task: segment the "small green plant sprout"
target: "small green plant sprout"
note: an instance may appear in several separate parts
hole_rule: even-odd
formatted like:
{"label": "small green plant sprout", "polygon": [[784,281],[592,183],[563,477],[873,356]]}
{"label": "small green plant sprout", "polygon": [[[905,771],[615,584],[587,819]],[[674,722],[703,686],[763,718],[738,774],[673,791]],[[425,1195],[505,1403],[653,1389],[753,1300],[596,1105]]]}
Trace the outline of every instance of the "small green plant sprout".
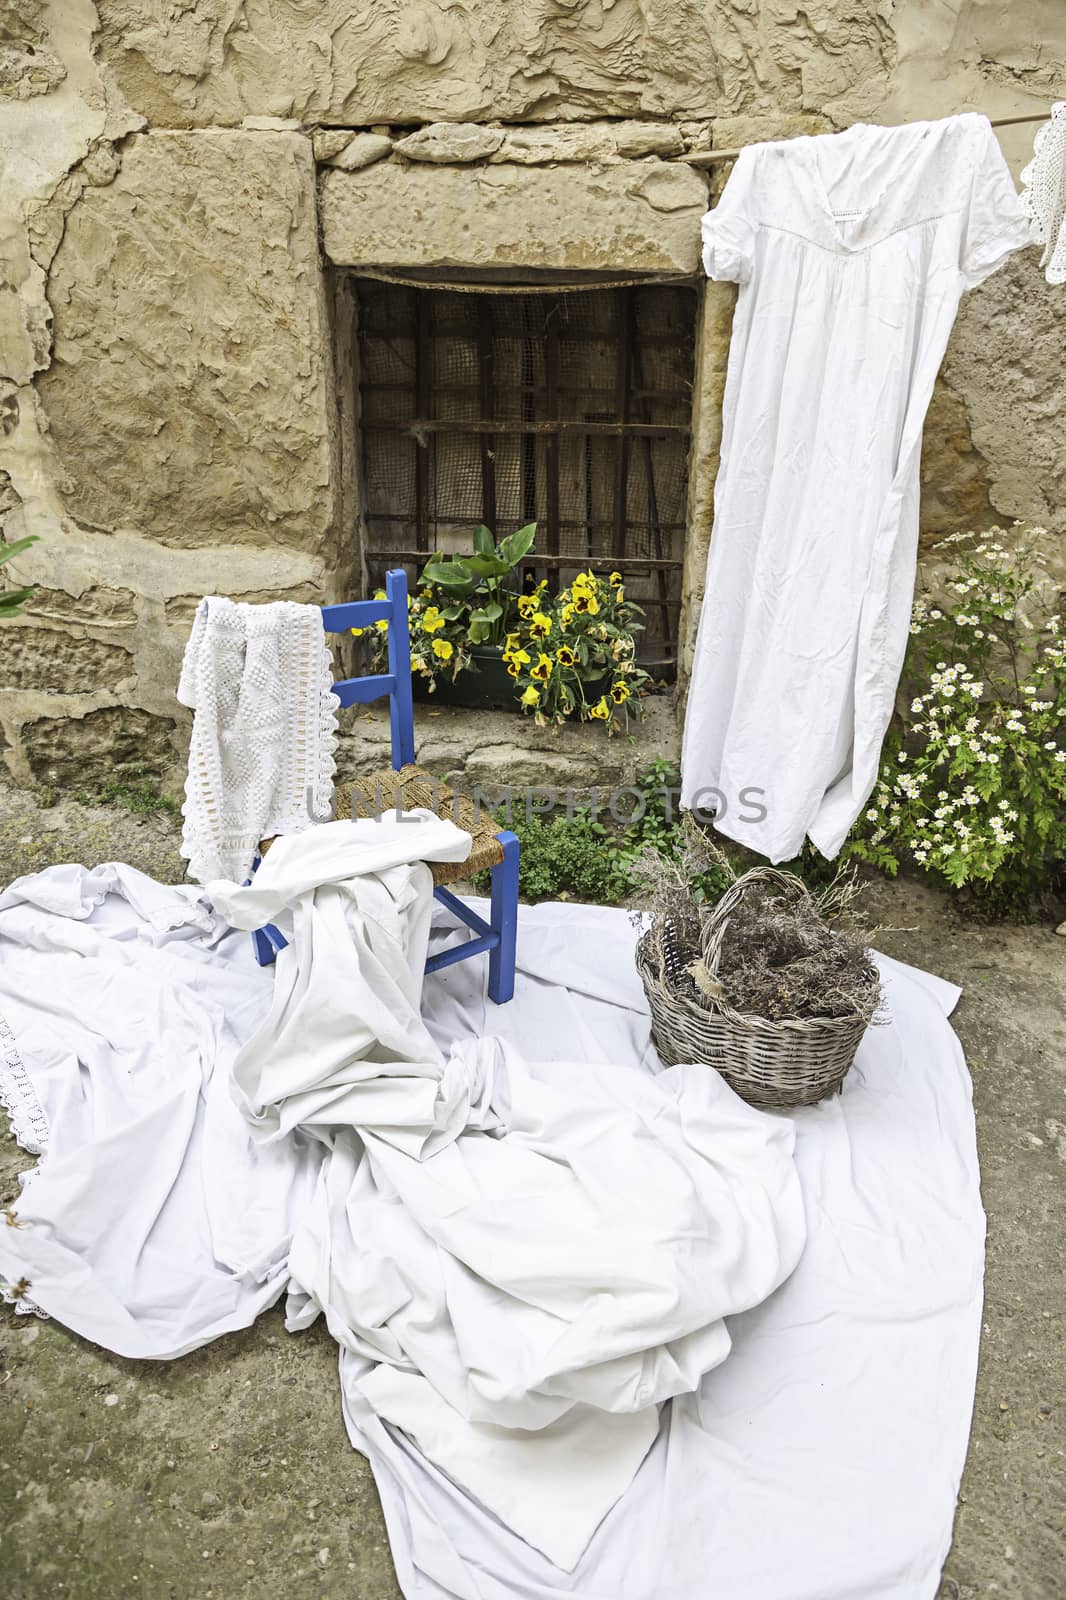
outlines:
{"label": "small green plant sprout", "polygon": [[[24,604],[34,596],[35,589],[31,588],[4,589],[0,590],[0,620],[10,619],[21,615]],[[0,566],[22,553],[39,540],[35,535],[7,544],[0,544]]]}

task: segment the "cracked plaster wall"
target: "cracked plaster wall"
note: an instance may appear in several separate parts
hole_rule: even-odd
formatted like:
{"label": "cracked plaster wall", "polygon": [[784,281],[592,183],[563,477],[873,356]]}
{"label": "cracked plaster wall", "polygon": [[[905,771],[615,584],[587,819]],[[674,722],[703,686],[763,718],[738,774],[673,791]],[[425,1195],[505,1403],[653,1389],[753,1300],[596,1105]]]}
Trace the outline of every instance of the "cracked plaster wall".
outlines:
{"label": "cracked plaster wall", "polygon": [[[7,0],[0,15],[0,516],[4,538],[41,537],[4,575],[42,586],[29,614],[0,637],[0,722],[7,765],[24,782],[73,771],[81,748],[91,776],[138,763],[162,775],[176,770],[184,730],[172,693],[192,603],[199,593],[332,598],[345,588],[352,554],[344,533],[354,514],[342,473],[331,334],[317,228],[336,260],[384,260],[393,191],[411,235],[408,260],[527,264],[604,265],[644,271],[693,267],[705,178],[670,162],[687,150],[844,126],[857,119],[897,121],[977,108],[994,117],[1040,111],[1066,92],[1066,15],[1059,0],[881,0],[527,0],[384,0],[362,7],[332,0]],[[1045,285],[1030,250],[964,301],[928,421],[923,465],[923,536],[995,520],[1036,519],[1063,533],[1066,480],[1059,402],[1063,292]],[[682,646],[691,644],[710,524],[731,290],[710,285],[701,306]],[[1016,176],[1031,150],[1033,127],[1002,129],[1002,143]],[[490,196],[498,219],[479,224],[474,195]],[[426,218],[424,238],[415,240],[411,206]]]}

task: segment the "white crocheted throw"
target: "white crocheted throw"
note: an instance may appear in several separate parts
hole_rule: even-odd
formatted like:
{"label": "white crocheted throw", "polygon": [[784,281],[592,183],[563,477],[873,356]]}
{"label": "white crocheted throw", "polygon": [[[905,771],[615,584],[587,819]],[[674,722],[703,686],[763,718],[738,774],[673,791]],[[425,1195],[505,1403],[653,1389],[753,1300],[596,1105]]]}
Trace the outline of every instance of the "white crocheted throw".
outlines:
{"label": "white crocheted throw", "polygon": [[195,711],[185,791],[182,855],[189,859],[189,876],[202,883],[221,878],[240,883],[248,877],[260,839],[300,831],[331,815],[338,700],[331,687],[332,666],[318,607],[288,602],[254,605],[212,596],[200,601],[184,656],[177,698]]}
{"label": "white crocheted throw", "polygon": [[1022,200],[1030,219],[1030,234],[1033,242],[1045,246],[1040,264],[1050,284],[1066,283],[1066,101],[1053,103],[1051,118],[1038,129],[1034,145],[1034,157],[1021,173],[1023,188]]}

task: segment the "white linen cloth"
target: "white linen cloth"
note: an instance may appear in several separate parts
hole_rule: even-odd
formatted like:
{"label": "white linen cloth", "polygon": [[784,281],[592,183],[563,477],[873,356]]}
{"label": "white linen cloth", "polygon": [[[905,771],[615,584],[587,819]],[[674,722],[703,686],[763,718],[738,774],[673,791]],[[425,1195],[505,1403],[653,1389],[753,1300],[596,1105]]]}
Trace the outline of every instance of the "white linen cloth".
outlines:
{"label": "white linen cloth", "polygon": [[989,121],[973,113],[938,121],[886,128],[857,124],[843,133],[750,146],[737,159],[719,204],[703,218],[704,262],[708,276],[740,284],[729,355],[715,513],[683,740],[682,805],[715,810],[719,830],[776,862],[796,856],[807,834],[823,855],[834,858],[873,787],[907,641],[916,560],[922,425],[962,292],[980,282],[1029,239],[1025,215]]}
{"label": "white linen cloth", "polygon": [[[891,1023],[868,1032],[841,1095],[791,1117],[808,1222],[808,1246],[787,1285],[754,1311],[730,1320],[733,1354],[690,1395],[664,1407],[659,1435],[637,1475],[570,1574],[553,1565],[436,1466],[396,1424],[381,1420],[362,1389],[372,1364],[345,1350],[341,1358],[344,1409],[352,1439],[374,1464],[401,1586],[408,1600],[550,1600],[933,1600],[948,1544],[972,1401],[980,1321],[983,1227],[969,1079],[947,1016],[958,992],[940,981],[880,957]],[[221,1070],[270,1010],[272,975],[255,964],[246,934],[223,929],[196,888],[165,888],[126,868],[59,867],[19,882],[0,901],[0,1010],[8,1015],[6,1095],[27,1143],[50,1148],[20,1207],[65,1211],[35,1289],[76,1331],[139,1355],[179,1349],[195,1322],[194,1346],[227,1326],[243,1326],[284,1287],[286,1244],[314,1186],[324,1147],[299,1138],[253,1143]],[[611,1083],[658,1073],[626,913],[574,905],[521,907],[516,999],[501,1009],[485,1002],[483,962],[456,964],[426,980],[423,1016],[441,1052],[487,1031],[538,1058],[537,1075],[577,1056]],[[36,1265],[43,1234],[0,1226],[0,1275],[12,1282]],[[162,991],[187,1027],[160,1061]],[[105,1178],[116,1194],[98,1229],[78,1225],[78,1194],[106,1208]],[[195,1049],[215,1028],[215,1075],[204,1084]],[[431,950],[457,939],[449,915],[439,907]],[[574,1452],[561,1451],[560,1473],[574,1469]]]}
{"label": "white linen cloth", "polygon": [[1044,246],[1040,262],[1048,283],[1054,285],[1066,283],[1066,100],[1053,103],[1050,119],[1038,128],[1034,142],[1034,156],[1021,173],[1023,203],[1030,221],[1030,234],[1033,242]]}
{"label": "white linen cloth", "polygon": [[200,600],[184,655],[176,698],[194,712],[185,791],[182,855],[189,860],[189,875],[199,882],[225,878],[241,882],[248,876],[260,840],[281,833],[296,833],[331,815],[338,699],[332,690],[332,666],[319,607],[282,601],[257,606],[212,595]]}
{"label": "white linen cloth", "polygon": [[[344,1410],[352,1440],[369,1455],[381,1496],[401,1586],[408,1600],[927,1600],[937,1594],[968,1440],[981,1322],[984,1227],[970,1083],[961,1049],[946,1019],[960,994],[956,987],[881,955],[889,1024],[868,1030],[840,1096],[791,1114],[809,1232],[803,1258],[786,1284],[758,1308],[729,1322],[734,1352],[690,1395],[674,1399],[634,1483],[603,1522],[574,1570],[563,1574],[461,1491],[396,1428],[382,1423],[359,1393],[359,1362],[341,1352]],[[537,1038],[543,1056],[565,1058],[580,1038],[583,1057],[635,1073],[660,1070],[649,1041],[647,1008],[633,965],[633,933],[622,912],[583,906],[543,905],[521,910],[518,987],[496,1028],[505,1039]],[[475,972],[458,965],[427,982],[426,1022],[441,1040],[482,1031],[492,1013]]]}
{"label": "white linen cloth", "polygon": [[[289,1325],[304,1326],[322,1311],[342,1350],[365,1365],[355,1383],[375,1414],[404,1429],[434,1461],[561,1569],[570,1569],[656,1439],[659,1404],[692,1389],[731,1349],[724,1318],[761,1303],[794,1269],[806,1235],[789,1122],[745,1107],[713,1072],[684,1065],[652,1078],[573,1058],[540,1071],[512,1045],[481,1037],[440,1049],[418,1015],[433,889],[427,860],[465,857],[471,837],[427,811],[338,823],[276,841],[250,887],[213,882],[204,894],[229,924],[247,928],[278,919],[291,940],[278,959],[273,1001],[260,1027],[221,1063],[220,1023],[178,989],[162,993],[151,1022],[179,1058],[176,1082],[160,1070],[156,1100],[130,1106],[121,1082],[74,1120],[107,1147],[108,1176],[67,1156],[54,1177],[51,1147],[0,1245],[0,1270],[8,1282],[26,1278],[36,1304],[121,1354],[166,1356],[220,1330],[276,1294],[287,1245],[281,1225],[291,1221]],[[252,1178],[239,1241],[200,1203],[197,1236],[212,1243],[210,1321],[196,1292],[183,1327],[157,1312],[196,1283],[196,1261],[169,1262],[182,1216],[170,1203],[183,1169],[204,1164],[190,1127],[212,1049],[214,1094],[229,1075],[249,1122]],[[144,1013],[135,985],[120,1003],[129,950],[122,948],[103,1017],[81,996],[95,1027]],[[119,1235],[117,1265],[106,1242],[107,1283],[85,1295],[103,1229]],[[33,880],[10,891],[16,923],[40,950],[25,896],[38,893]],[[223,1115],[229,1187],[240,1183],[241,1140]],[[285,1199],[284,1153],[296,1138],[300,1211]],[[275,1187],[259,1235],[259,1150],[266,1152]],[[22,1004],[48,977],[40,957],[20,964]],[[161,907],[164,921],[189,918],[189,899]]]}

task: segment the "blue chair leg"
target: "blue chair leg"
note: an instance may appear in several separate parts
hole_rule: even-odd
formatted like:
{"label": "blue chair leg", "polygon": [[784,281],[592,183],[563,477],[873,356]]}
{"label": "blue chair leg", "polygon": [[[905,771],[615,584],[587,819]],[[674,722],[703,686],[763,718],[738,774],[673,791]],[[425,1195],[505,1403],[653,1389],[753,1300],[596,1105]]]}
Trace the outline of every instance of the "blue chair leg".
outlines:
{"label": "blue chair leg", "polygon": [[494,1003],[502,1004],[512,999],[514,993],[519,881],[519,840],[512,832],[504,831],[497,836],[504,849],[504,859],[491,872],[491,927],[499,934],[499,943],[490,951],[489,962],[488,996]]}

